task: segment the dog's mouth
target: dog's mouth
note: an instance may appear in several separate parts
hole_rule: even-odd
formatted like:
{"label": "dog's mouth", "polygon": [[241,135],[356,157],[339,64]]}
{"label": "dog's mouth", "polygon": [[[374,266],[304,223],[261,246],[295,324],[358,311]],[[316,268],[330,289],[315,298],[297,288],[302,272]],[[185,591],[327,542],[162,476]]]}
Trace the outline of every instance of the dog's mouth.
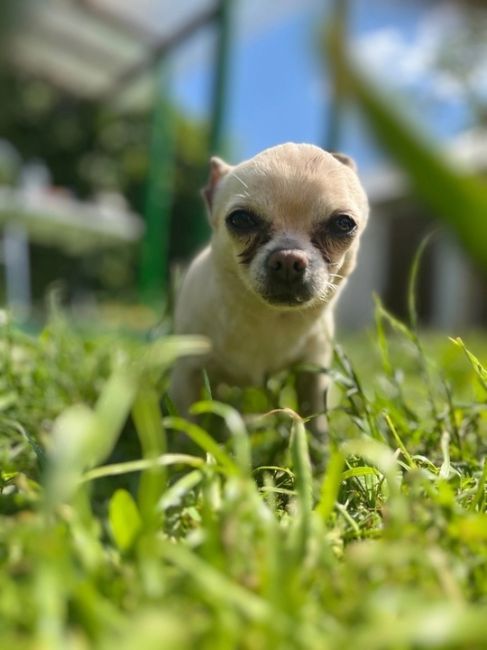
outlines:
{"label": "dog's mouth", "polygon": [[302,284],[300,287],[268,287],[263,291],[261,293],[262,298],[268,303],[277,307],[301,307],[312,301],[315,296],[314,291]]}

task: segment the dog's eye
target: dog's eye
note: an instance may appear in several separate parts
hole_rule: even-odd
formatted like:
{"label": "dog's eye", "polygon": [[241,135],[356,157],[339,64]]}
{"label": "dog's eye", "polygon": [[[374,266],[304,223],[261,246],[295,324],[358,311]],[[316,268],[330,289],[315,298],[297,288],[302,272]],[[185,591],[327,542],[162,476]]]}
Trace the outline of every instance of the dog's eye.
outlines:
{"label": "dog's eye", "polygon": [[353,218],[345,214],[339,214],[332,218],[329,223],[329,228],[333,234],[338,235],[348,235],[353,233],[356,229],[357,225]]}
{"label": "dog's eye", "polygon": [[240,209],[233,212],[226,218],[227,225],[232,229],[239,232],[247,232],[256,229],[260,224],[260,219],[248,211]]}

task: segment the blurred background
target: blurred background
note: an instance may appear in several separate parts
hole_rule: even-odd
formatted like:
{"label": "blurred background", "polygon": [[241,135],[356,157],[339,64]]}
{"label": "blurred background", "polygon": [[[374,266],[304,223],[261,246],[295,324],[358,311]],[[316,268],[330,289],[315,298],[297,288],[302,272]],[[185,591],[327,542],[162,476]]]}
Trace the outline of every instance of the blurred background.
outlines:
{"label": "blurred background", "polygon": [[425,252],[418,287],[418,306],[422,324],[452,333],[487,324],[487,54],[487,3],[446,0],[280,0],[137,0],[2,0],[0,7],[0,229],[0,299],[21,321],[41,320],[50,288],[61,285],[65,303],[80,322],[104,321],[142,328],[150,327],[170,303],[175,280],[189,258],[210,235],[198,190],[206,179],[208,155],[218,153],[234,163],[265,148],[286,141],[311,142],[333,150],[342,150],[355,158],[371,201],[371,221],[361,249],[359,266],[341,301],[339,318],[344,328],[361,328],[373,322],[373,291],[399,318],[407,314],[407,278],[417,247],[429,231],[436,230]]}

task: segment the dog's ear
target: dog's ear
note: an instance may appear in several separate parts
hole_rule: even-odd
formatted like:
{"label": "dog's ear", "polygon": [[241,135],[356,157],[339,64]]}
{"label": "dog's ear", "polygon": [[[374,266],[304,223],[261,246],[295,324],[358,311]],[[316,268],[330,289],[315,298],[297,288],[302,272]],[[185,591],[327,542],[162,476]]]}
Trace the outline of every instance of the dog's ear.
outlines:
{"label": "dog's ear", "polygon": [[209,212],[211,213],[213,202],[214,194],[217,186],[222,177],[226,175],[233,167],[217,156],[210,157],[210,166],[208,184],[203,188],[201,192]]}
{"label": "dog's ear", "polygon": [[354,172],[357,172],[358,170],[357,164],[355,162],[352,158],[345,154],[337,152],[332,152],[330,153],[334,156],[333,157],[346,166],[350,167]]}

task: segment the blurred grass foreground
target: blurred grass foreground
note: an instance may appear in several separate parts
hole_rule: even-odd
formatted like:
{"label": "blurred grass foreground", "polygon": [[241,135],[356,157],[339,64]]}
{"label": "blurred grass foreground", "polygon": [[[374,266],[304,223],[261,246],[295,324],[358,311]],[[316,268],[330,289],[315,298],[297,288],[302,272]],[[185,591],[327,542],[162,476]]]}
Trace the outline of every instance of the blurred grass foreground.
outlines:
{"label": "blurred grass foreground", "polygon": [[[424,340],[377,305],[377,330],[369,341],[350,339],[351,359],[338,347],[332,371],[339,395],[331,411],[325,470],[311,467],[305,425],[289,408],[294,406],[293,380],[288,375],[271,378],[265,390],[252,389],[232,398],[237,408],[209,400],[196,405],[208,424],[201,428],[160,407],[169,366],[178,355],[203,351],[203,341],[166,337],[151,343],[107,337],[79,337],[58,313],[37,338],[30,338],[4,323],[1,330],[0,488],[0,646],[32,649],[137,648],[145,649],[241,648],[366,649],[483,648],[487,637],[487,518],[486,509],[487,371],[477,357],[487,358],[487,340],[472,339],[472,353],[461,342],[431,337]],[[168,451],[176,434],[192,440],[196,452],[188,455]],[[217,444],[212,435],[221,420],[227,441]]]}

